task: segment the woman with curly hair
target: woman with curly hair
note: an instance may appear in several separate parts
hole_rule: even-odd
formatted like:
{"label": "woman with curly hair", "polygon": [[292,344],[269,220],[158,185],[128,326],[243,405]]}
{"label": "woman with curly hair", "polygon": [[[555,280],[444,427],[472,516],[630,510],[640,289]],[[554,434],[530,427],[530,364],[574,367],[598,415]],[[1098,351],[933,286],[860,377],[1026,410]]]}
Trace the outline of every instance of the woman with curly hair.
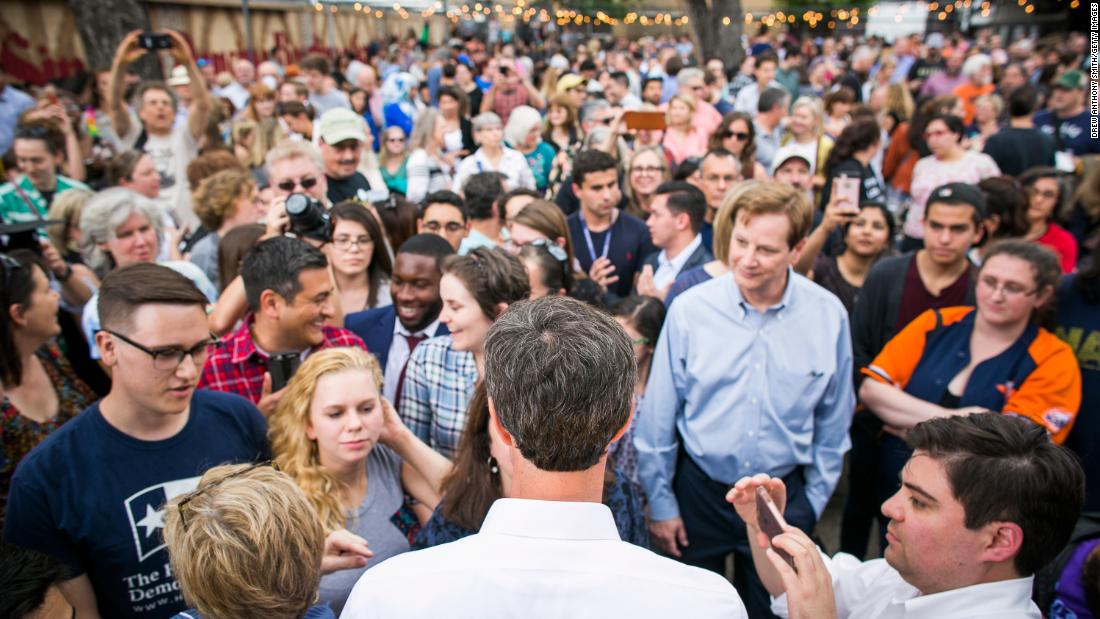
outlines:
{"label": "woman with curly hair", "polygon": [[708,150],[715,150],[724,149],[734,154],[739,161],[743,179],[748,180],[757,179],[765,181],[768,177],[767,172],[761,163],[756,161],[755,126],[751,115],[737,111],[728,113],[724,116],[721,123],[709,139]]}
{"label": "woman with curly hair", "polygon": [[411,495],[424,510],[423,520],[437,503],[442,480],[451,467],[449,461],[433,451],[405,427],[390,404],[381,397],[382,375],[376,358],[359,348],[333,348],[311,355],[295,373],[268,424],[274,462],[297,483],[320,518],[327,533],[344,528],[368,541],[373,555],[365,567],[330,573],[320,580],[320,599],[339,614],[360,574],[387,559],[408,550],[421,520],[405,503],[405,494]]}
{"label": "woman with curly hair", "polygon": [[250,173],[242,169],[226,169],[203,180],[193,194],[193,207],[195,213],[208,233],[193,244],[189,260],[201,268],[211,282],[218,282],[218,243],[223,235],[236,226],[260,221],[266,213],[263,202],[259,200],[255,183]]}

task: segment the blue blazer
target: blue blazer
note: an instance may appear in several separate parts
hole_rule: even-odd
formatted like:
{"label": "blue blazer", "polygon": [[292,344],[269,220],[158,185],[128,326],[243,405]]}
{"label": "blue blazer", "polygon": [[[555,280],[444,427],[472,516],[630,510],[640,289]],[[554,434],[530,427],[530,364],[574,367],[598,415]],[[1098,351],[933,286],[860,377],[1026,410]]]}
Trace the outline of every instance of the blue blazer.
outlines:
{"label": "blue blazer", "polygon": [[[688,258],[677,275],[684,273],[693,268],[704,265],[715,259],[710,251],[706,248],[705,244],[700,244]],[[649,255],[645,260],[643,266],[647,265],[651,266],[655,274],[659,266],[659,251]]]}
{"label": "blue blazer", "polygon": [[[345,328],[359,336],[365,343],[368,351],[375,355],[384,371],[388,358],[388,354],[393,340],[396,317],[396,311],[393,305],[366,310],[347,315],[345,319]],[[450,333],[446,325],[440,323],[433,337],[446,335]]]}

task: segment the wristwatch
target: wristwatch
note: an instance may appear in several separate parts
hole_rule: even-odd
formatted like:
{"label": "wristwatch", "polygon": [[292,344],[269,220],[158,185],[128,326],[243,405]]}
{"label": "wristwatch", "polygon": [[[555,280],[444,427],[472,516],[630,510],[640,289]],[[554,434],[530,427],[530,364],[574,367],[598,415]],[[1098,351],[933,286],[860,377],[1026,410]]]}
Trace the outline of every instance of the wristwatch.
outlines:
{"label": "wristwatch", "polygon": [[54,273],[55,279],[59,282],[63,283],[68,281],[71,277],[73,273],[72,265],[66,262],[64,267],[66,267],[64,272],[60,274]]}

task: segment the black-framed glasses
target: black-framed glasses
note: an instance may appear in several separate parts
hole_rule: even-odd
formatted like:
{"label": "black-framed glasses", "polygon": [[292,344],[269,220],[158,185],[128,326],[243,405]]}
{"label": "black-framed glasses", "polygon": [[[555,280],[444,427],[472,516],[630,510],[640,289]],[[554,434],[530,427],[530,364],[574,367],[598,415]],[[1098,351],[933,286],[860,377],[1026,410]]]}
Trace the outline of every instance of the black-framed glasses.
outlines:
{"label": "black-framed glasses", "polygon": [[335,237],[332,242],[333,246],[342,251],[348,251],[354,244],[357,248],[364,247],[368,247],[373,245],[373,241],[369,236],[353,237],[342,237]]}
{"label": "black-framed glasses", "polygon": [[314,177],[304,177],[298,180],[290,179],[277,183],[276,186],[280,189],[288,192],[294,190],[295,186],[300,186],[303,190],[308,190],[315,186],[318,182],[318,179]]}
{"label": "black-framed glasses", "polygon": [[196,367],[202,368],[207,353],[208,347],[212,345],[216,345],[221,342],[214,334],[210,333],[210,340],[205,341],[189,349],[174,347],[151,349],[121,334],[111,330],[103,329],[101,330],[121,340],[131,346],[151,356],[153,360],[153,368],[159,371],[174,371],[183,361],[185,357],[190,356]]}
{"label": "black-framed glasses", "polygon": [[186,530],[188,526],[187,507],[190,502],[212,488],[216,487],[231,479],[238,478],[262,467],[270,467],[277,471],[281,470],[277,463],[271,460],[256,463],[224,476],[205,485],[199,487],[189,493],[177,503],[177,509],[180,516],[182,529]]}

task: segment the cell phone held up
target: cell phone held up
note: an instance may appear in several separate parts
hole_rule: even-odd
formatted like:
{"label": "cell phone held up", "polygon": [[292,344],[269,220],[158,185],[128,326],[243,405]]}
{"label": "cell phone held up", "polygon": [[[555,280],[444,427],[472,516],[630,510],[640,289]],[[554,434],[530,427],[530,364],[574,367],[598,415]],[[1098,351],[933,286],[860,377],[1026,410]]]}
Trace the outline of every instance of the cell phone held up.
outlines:
{"label": "cell phone held up", "polygon": [[860,202],[860,186],[861,180],[857,177],[851,177],[842,175],[835,178],[833,182],[834,187],[833,189],[839,199],[843,200],[842,207],[846,213],[854,213],[858,214]]}
{"label": "cell phone held up", "polygon": [[271,376],[271,389],[273,393],[283,389],[289,382],[298,368],[301,362],[300,354],[295,352],[270,355],[268,362],[268,371]]}
{"label": "cell phone held up", "polygon": [[771,545],[771,541],[777,536],[784,533],[786,525],[785,521],[766,488],[759,485],[756,490],[756,510],[758,527],[767,537],[772,550],[776,553],[794,569],[794,560],[792,556],[782,549]]}
{"label": "cell phone held up", "polygon": [[139,35],[138,43],[140,48],[153,51],[172,49],[172,40],[167,34],[154,32],[144,32]]}

